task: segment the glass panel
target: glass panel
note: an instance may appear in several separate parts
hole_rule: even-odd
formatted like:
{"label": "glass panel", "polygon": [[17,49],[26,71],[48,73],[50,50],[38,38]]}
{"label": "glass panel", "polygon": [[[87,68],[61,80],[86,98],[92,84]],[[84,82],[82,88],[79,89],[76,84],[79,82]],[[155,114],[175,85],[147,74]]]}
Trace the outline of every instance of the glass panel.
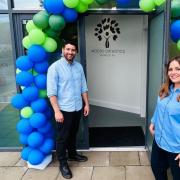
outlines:
{"label": "glass panel", "polygon": [[0,147],[14,147],[19,146],[18,137],[18,135],[16,131],[16,124],[19,118],[19,112],[11,106],[10,101],[12,97],[16,94],[16,90],[15,75],[13,58],[12,53],[12,46],[10,33],[9,16],[7,15],[0,15],[0,34],[6,34],[6,36],[1,36],[0,41],[0,118],[0,125],[1,123],[0,130]]}
{"label": "glass panel", "polygon": [[[150,43],[149,62],[148,69],[149,67],[148,76],[149,76],[148,81],[148,105],[147,103],[148,110],[147,119],[148,127],[155,109],[155,107],[157,100],[158,92],[161,85],[162,79],[162,68],[163,70],[162,64],[163,56],[162,58],[163,46],[163,36],[164,31],[163,27],[164,21],[164,13],[162,13],[156,17],[151,21],[150,26]],[[149,148],[150,152],[151,151],[153,138],[149,132],[148,130],[147,135],[147,144]]]}
{"label": "glass panel", "polygon": [[17,9],[40,9],[42,6],[42,0],[27,0],[29,1],[21,0],[14,0],[14,8]]}
{"label": "glass panel", "polygon": [[8,9],[7,0],[0,0],[0,10]]}

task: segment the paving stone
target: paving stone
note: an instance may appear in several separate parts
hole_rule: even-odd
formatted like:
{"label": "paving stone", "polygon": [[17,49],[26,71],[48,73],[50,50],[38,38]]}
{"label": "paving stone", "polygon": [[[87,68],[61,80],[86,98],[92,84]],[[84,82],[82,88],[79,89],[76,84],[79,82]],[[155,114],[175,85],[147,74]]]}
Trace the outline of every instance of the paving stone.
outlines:
{"label": "paving stone", "polygon": [[40,179],[45,180],[56,180],[57,177],[59,172],[59,168],[57,167],[48,167],[43,170],[33,169],[28,169],[28,170],[24,176],[23,176],[22,180],[42,180]]}
{"label": "paving stone", "polygon": [[27,168],[23,167],[0,167],[0,179],[3,180],[20,180],[23,176],[27,170]]}
{"label": "paving stone", "polygon": [[110,166],[114,166],[129,165],[140,165],[138,154],[138,152],[133,152],[129,151],[131,152],[110,152]]}
{"label": "paving stone", "polygon": [[126,180],[133,180],[131,179],[136,180],[155,180],[155,179],[150,166],[126,166]]}
{"label": "paving stone", "polygon": [[139,152],[140,164],[141,165],[150,165],[150,162],[148,158],[147,152]]}
{"label": "paving stone", "polygon": [[78,163],[78,166],[84,166],[82,167],[89,166],[87,167],[98,166],[109,166],[109,152],[83,152],[83,156],[84,155],[88,157],[88,161],[84,162],[82,162]]}
{"label": "paving stone", "polygon": [[[73,176],[72,180],[91,180],[92,173],[93,171],[93,167],[71,167],[71,169]],[[58,180],[64,180],[64,179],[61,174],[60,172],[57,179]]]}
{"label": "paving stone", "polygon": [[122,167],[95,167],[93,173],[92,180],[125,180],[125,168],[121,166]]}
{"label": "paving stone", "polygon": [[25,160],[21,159],[15,164],[15,166],[22,167],[27,167],[27,162]]}
{"label": "paving stone", "polygon": [[0,166],[14,166],[20,159],[20,153],[18,152],[1,152],[0,155]]}

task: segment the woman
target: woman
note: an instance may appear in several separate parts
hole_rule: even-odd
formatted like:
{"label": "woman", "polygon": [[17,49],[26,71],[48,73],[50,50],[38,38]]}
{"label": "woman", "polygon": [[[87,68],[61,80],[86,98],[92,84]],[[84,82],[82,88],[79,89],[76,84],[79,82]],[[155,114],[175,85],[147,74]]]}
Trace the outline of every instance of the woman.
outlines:
{"label": "woman", "polygon": [[150,133],[155,136],[152,147],[151,162],[151,166],[156,180],[167,180],[167,169],[170,167],[172,174],[174,180],[180,180],[180,55],[170,60],[167,66],[166,78],[166,82],[162,86],[159,92],[156,108],[149,127]]}

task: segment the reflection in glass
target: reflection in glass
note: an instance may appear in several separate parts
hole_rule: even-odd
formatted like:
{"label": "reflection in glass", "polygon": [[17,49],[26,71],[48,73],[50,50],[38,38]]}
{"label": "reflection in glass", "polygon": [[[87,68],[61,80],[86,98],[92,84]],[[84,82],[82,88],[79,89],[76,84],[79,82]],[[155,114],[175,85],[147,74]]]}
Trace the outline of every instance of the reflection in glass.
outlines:
{"label": "reflection in glass", "polygon": [[15,78],[14,65],[12,51],[12,47],[9,20],[9,16],[7,15],[0,15],[0,34],[6,36],[1,36],[0,41],[0,125],[1,123],[0,130],[0,147],[15,147],[19,146],[18,133],[17,135],[16,129],[16,125],[19,118],[19,112],[11,106],[10,102],[12,97],[16,94],[16,87]]}
{"label": "reflection in glass", "polygon": [[29,1],[21,0],[14,0],[14,8],[17,9],[40,9],[42,6],[42,0],[27,0]]}
{"label": "reflection in glass", "polygon": [[7,0],[0,0],[0,10],[8,9]]}

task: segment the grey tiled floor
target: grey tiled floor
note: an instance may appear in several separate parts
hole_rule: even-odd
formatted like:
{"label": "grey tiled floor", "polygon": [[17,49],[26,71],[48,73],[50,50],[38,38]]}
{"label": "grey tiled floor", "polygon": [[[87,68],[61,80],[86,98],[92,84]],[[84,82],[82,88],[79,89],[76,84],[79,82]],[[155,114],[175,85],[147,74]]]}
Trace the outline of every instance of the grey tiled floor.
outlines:
{"label": "grey tiled floor", "polygon": [[[88,161],[83,163],[71,162],[69,163],[73,174],[72,180],[154,180],[154,179],[149,163],[146,152],[83,152],[83,154],[88,156]],[[45,180],[62,180],[64,179],[59,172],[58,163],[54,155],[53,161],[43,170],[39,170],[33,169],[28,168],[25,161],[20,158],[20,152],[0,152],[0,180],[38,180],[42,179]]]}

